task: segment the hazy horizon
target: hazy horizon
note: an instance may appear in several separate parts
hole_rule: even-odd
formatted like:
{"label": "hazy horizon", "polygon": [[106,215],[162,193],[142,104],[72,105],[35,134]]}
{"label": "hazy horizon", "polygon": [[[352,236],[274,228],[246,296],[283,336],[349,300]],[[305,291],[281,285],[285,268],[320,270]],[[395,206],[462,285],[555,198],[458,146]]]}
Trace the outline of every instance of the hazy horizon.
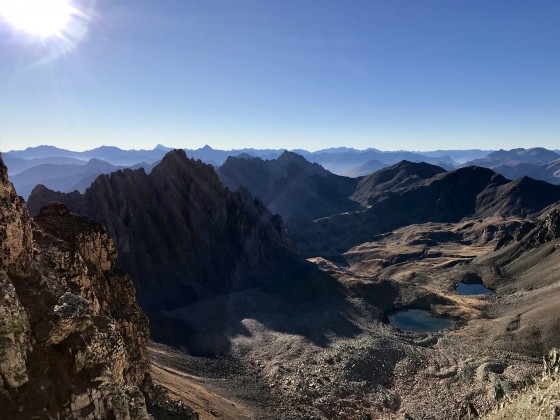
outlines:
{"label": "hazy horizon", "polygon": [[[302,150],[313,153],[325,150],[340,149],[346,149],[360,151],[375,150],[386,153],[399,152],[425,153],[443,151],[462,151],[477,150],[490,152],[501,149],[462,148],[456,149],[430,149],[423,150],[401,149],[389,149],[385,150],[374,147],[357,148],[343,145],[312,149],[303,147],[295,148],[287,148],[280,145],[274,148],[256,147],[233,147],[226,149],[222,149],[208,144],[198,147],[178,146],[174,147],[163,144],[157,144],[152,147],[140,148],[125,148],[112,144],[103,144],[99,146],[91,147],[84,147],[80,148],[72,147],[67,148],[49,144],[41,144],[28,146],[24,148],[14,149],[7,150],[3,148],[0,141],[0,153],[20,152],[24,150],[42,147],[53,147],[73,152],[81,153],[103,147],[115,147],[127,151],[139,151],[143,150],[150,151],[161,147],[172,150],[173,149],[197,150],[208,147],[214,150],[230,151],[241,150],[282,150],[293,151]],[[522,147],[523,149],[540,148],[545,148],[541,146],[536,146],[532,147]],[[511,148],[503,150],[510,150],[516,148]],[[551,150],[559,150],[557,149],[548,149]]]}
{"label": "hazy horizon", "polygon": [[519,0],[439,2],[383,1],[358,1],[349,6],[333,0],[302,2],[225,1],[203,2],[192,0],[161,3],[139,0],[80,2],[68,0],[78,11],[71,22],[53,36],[28,34],[0,9],[0,71],[3,101],[0,105],[1,147],[5,151],[48,143],[63,148],[89,149],[106,144],[145,150],[158,142],[173,147],[198,148],[210,143],[216,149],[255,148],[319,149],[338,146],[386,150],[491,149],[540,146],[555,149],[560,134],[560,55],[558,51],[560,3],[548,0],[528,3]]}

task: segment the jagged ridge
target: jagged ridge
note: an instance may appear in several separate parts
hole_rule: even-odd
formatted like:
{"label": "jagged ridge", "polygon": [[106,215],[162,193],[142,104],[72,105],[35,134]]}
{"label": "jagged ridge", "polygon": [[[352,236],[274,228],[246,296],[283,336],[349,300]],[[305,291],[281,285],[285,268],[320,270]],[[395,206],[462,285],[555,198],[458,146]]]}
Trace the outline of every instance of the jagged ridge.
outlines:
{"label": "jagged ridge", "polygon": [[255,286],[259,286],[294,299],[303,299],[333,285],[333,280],[293,254],[284,233],[281,218],[272,214],[242,187],[233,193],[222,186],[212,166],[187,158],[184,151],[177,150],[167,154],[148,176],[143,170],[126,170],[99,177],[83,195],[55,193],[39,186],[35,189],[29,201],[29,208],[33,212],[46,202],[57,200],[105,225],[113,238],[119,252],[118,265],[127,270],[134,279],[141,305],[150,312],[183,306],[203,298]]}

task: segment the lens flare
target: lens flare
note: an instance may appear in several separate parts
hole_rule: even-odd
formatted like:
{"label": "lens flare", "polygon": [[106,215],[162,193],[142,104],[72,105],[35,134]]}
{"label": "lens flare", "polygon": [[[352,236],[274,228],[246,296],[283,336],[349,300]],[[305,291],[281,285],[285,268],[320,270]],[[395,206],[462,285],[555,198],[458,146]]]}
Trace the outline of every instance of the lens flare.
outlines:
{"label": "lens flare", "polygon": [[46,38],[56,36],[62,36],[63,31],[67,28],[71,20],[74,11],[68,0],[0,0],[0,15],[15,28],[37,37]]}

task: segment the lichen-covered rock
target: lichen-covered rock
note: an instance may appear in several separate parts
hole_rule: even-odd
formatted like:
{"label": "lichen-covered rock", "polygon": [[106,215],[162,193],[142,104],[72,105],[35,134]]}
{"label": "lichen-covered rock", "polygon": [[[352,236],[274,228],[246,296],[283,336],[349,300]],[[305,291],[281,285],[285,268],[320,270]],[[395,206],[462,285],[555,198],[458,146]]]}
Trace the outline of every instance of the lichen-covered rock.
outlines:
{"label": "lichen-covered rock", "polygon": [[145,398],[141,390],[150,369],[146,349],[148,338],[148,323],[136,300],[134,287],[128,276],[115,268],[116,253],[112,241],[101,226],[85,218],[72,214],[61,204],[48,205],[33,221],[29,216],[22,199],[16,195],[0,156],[0,417],[8,419],[100,419],[145,420],[149,418]]}
{"label": "lichen-covered rock", "polygon": [[26,312],[16,296],[15,289],[4,271],[0,269],[0,378],[10,387],[18,387],[27,382],[28,378],[26,367],[26,363],[27,354],[30,344],[29,336],[30,328]]}

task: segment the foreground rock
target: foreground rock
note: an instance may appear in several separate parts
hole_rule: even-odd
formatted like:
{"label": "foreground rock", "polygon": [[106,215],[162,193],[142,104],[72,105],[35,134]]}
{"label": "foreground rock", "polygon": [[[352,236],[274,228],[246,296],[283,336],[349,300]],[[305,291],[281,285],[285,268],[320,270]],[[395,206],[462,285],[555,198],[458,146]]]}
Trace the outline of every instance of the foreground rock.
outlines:
{"label": "foreground rock", "polygon": [[[137,302],[131,280],[125,273],[115,268],[116,253],[111,240],[101,226],[89,220],[71,213],[62,204],[52,204],[42,209],[34,221],[29,217],[24,201],[17,195],[7,177],[7,170],[0,158],[0,417],[8,419],[54,418],[95,419],[149,419],[146,399],[142,391],[150,390],[149,361],[147,356],[148,322]],[[147,403],[157,405],[156,400]]]}

